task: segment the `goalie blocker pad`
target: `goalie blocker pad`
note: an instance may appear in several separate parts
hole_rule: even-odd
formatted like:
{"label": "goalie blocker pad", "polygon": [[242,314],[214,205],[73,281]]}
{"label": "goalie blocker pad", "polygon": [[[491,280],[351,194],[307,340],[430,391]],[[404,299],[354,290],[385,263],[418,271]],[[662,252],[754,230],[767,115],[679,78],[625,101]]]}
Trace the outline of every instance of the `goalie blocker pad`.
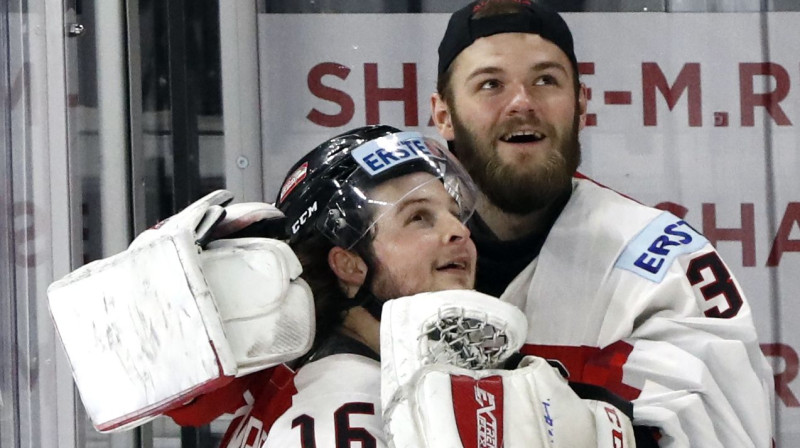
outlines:
{"label": "goalie blocker pad", "polygon": [[310,348],[314,333],[313,300],[307,285],[297,277],[300,273],[299,263],[284,242],[258,238],[221,241],[209,244],[208,250],[200,252],[194,242],[179,235],[165,234],[131,246],[129,250],[109,258],[91,263],[54,282],[48,289],[50,312],[70,363],[83,404],[96,429],[102,432],[124,430],[143,424],[170,409],[227,384],[235,377],[299,357]]}

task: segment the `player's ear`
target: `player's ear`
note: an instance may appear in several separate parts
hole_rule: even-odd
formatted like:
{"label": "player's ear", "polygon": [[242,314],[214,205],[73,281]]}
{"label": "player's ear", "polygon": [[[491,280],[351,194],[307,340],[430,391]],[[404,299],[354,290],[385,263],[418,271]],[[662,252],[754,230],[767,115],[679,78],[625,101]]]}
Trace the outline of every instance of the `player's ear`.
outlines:
{"label": "player's ear", "polygon": [[587,88],[584,83],[580,83],[577,94],[578,94],[577,103],[578,112],[580,117],[579,125],[579,129],[583,129],[586,125],[587,107]]}
{"label": "player's ear", "polygon": [[347,296],[352,298],[364,282],[367,275],[368,267],[365,261],[356,253],[338,246],[334,246],[328,253],[328,263],[331,269],[337,277],[344,289]]}
{"label": "player's ear", "polygon": [[451,114],[447,102],[443,99],[439,93],[433,93],[431,97],[432,120],[441,136],[446,140],[450,141],[454,140],[454,137]]}

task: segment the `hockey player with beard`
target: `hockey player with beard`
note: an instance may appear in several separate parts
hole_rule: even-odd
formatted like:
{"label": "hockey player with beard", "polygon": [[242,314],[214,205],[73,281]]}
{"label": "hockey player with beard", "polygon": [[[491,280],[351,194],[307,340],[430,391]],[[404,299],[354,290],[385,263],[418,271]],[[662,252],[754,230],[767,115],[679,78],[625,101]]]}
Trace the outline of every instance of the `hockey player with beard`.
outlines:
{"label": "hockey player with beard", "polygon": [[469,4],[452,15],[439,47],[437,92],[432,97],[432,115],[439,132],[481,189],[475,214],[468,224],[479,252],[476,289],[499,297],[524,311],[530,324],[523,352],[562,362],[571,379],[603,386],[634,402],[638,446],[685,447],[770,447],[773,376],[760,350],[749,307],[739,284],[712,245],[688,224],[670,213],[644,206],[577,174],[581,152],[578,135],[586,122],[587,91],[578,78],[578,65],[569,28],[559,14],[532,0],[480,0]]}

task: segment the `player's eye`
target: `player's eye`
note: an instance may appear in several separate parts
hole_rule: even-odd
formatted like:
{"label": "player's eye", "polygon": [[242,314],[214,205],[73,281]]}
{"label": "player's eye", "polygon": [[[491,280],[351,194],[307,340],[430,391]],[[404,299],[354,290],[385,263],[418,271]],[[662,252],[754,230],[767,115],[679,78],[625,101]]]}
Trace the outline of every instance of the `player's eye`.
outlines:
{"label": "player's eye", "polygon": [[480,91],[481,90],[492,90],[500,87],[501,85],[500,81],[496,79],[489,79],[484,81],[479,84]]}
{"label": "player's eye", "polygon": [[545,85],[559,85],[559,83],[558,79],[554,76],[549,74],[545,74],[537,78],[535,82],[534,81],[534,85],[540,86]]}
{"label": "player's eye", "polygon": [[406,225],[426,226],[431,225],[434,221],[434,215],[429,209],[425,208],[418,208],[409,212],[405,220]]}
{"label": "player's eye", "polygon": [[450,205],[449,210],[450,214],[460,221],[462,218],[463,213],[461,209],[457,203],[453,200]]}

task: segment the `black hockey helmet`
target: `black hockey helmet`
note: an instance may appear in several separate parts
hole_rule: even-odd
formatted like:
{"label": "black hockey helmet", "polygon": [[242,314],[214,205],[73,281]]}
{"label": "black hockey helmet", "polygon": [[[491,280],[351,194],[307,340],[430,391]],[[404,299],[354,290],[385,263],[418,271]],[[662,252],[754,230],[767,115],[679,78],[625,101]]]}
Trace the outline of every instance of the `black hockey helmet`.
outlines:
{"label": "black hockey helmet", "polygon": [[[290,244],[304,239],[313,232],[320,232],[334,244],[350,249],[365,235],[392,205],[370,197],[370,190],[389,179],[420,171],[432,174],[427,179],[441,181],[450,195],[456,200],[462,222],[466,221],[474,210],[477,188],[458,162],[443,145],[416,132],[404,132],[390,126],[377,125],[357,128],[336,136],[314,148],[291,168],[281,187],[275,204],[286,216],[286,233]],[[411,188],[406,194],[421,187],[422,183]]]}

